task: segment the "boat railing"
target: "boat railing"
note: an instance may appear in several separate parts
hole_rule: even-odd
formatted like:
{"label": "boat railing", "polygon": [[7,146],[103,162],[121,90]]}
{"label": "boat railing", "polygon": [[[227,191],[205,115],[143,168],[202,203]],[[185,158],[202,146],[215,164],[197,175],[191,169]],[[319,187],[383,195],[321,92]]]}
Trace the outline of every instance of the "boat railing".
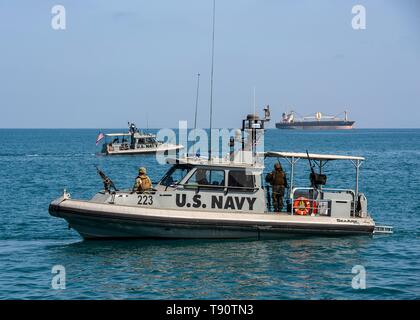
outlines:
{"label": "boat railing", "polygon": [[156,188],[152,187],[152,188],[145,190],[141,191],[137,191],[132,189],[126,189],[115,191],[109,192],[105,190],[101,190],[99,193],[106,194],[117,195],[117,197],[120,197],[133,194],[135,193],[138,194],[154,194],[158,191]]}
{"label": "boat railing", "polygon": [[[352,215],[355,215],[354,208],[355,191],[351,189],[329,188],[315,189],[311,187],[296,187],[285,193],[286,203],[286,212],[287,212],[293,215],[295,213],[295,209],[300,208],[300,204],[295,206],[295,201],[301,197],[309,201],[309,206],[307,206],[309,213],[314,213],[324,215],[330,215],[330,209],[328,206],[328,201],[342,201],[351,202],[350,205]],[[274,211],[274,205],[272,195],[273,191],[271,185],[267,184],[263,187],[266,191],[267,207],[268,212]],[[338,198],[336,199],[328,197],[324,198],[324,193],[346,193],[351,195],[351,199],[342,199]],[[298,194],[297,195],[298,191],[305,191],[305,194]]]}
{"label": "boat railing", "polygon": [[[310,214],[316,214],[329,215],[331,214],[330,209],[327,202],[331,200],[344,201],[349,201],[346,199],[334,199],[324,198],[323,194],[327,192],[330,193],[345,193],[351,195],[350,205],[351,211],[354,215],[354,209],[355,191],[351,189],[331,188],[326,188],[318,189],[310,187],[295,187],[290,191],[291,214],[294,216],[296,209],[301,209],[301,204],[299,203],[295,207],[295,200],[299,200],[299,198],[305,198],[309,203],[308,207],[305,202],[305,208],[307,208]],[[308,194],[295,195],[299,191],[304,191]]]}
{"label": "boat railing", "polygon": [[125,142],[112,142],[108,144],[108,149],[109,147],[110,151],[119,150],[128,150],[130,146],[129,143]]}
{"label": "boat railing", "polygon": [[201,189],[224,190],[226,194],[227,193],[231,190],[241,191],[254,192],[258,191],[259,187],[251,187],[231,186],[207,184],[191,184],[185,183],[187,184],[178,184],[175,186],[180,186],[184,188],[185,189],[196,189],[198,193]]}

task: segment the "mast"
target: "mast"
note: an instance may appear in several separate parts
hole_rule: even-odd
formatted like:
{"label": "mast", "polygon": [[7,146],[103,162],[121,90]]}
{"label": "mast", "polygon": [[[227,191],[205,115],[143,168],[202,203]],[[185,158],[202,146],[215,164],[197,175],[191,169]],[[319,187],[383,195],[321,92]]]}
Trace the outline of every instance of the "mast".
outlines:
{"label": "mast", "polygon": [[199,92],[200,77],[200,73],[198,73],[197,76],[197,86],[196,93],[195,110],[194,125],[194,129],[198,128],[197,127],[197,116],[198,108]]}
{"label": "mast", "polygon": [[210,161],[211,157],[212,137],[212,124],[213,94],[213,86],[214,66],[214,52],[215,32],[215,22],[216,4],[216,0],[213,0],[213,13],[212,40],[212,47],[211,68],[211,75],[210,102],[210,113],[209,128],[210,132],[209,149],[209,154],[208,158]]}
{"label": "mast", "polygon": [[256,88],[254,85],[253,92],[253,114],[256,114]]}

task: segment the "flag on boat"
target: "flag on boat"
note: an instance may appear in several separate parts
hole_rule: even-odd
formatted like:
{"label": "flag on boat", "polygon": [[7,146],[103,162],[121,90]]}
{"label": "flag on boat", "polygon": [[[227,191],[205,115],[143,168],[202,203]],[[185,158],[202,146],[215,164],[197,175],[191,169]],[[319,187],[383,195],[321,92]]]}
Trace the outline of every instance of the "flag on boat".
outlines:
{"label": "flag on boat", "polygon": [[98,145],[100,141],[104,138],[104,134],[101,132],[100,132],[97,137],[96,141],[96,145]]}

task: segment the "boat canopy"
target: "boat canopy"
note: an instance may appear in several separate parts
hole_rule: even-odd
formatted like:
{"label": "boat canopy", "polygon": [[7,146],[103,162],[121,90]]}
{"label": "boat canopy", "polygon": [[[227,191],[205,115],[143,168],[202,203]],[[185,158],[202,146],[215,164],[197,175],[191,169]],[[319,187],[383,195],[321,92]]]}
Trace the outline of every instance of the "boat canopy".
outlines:
{"label": "boat canopy", "polygon": [[[110,137],[125,137],[133,135],[130,133],[107,133],[109,134],[105,134],[105,136]],[[155,135],[151,134],[143,134],[135,133],[134,136],[136,138],[146,138],[155,137]]]}
{"label": "boat canopy", "polygon": [[[339,155],[319,154],[309,153],[309,157],[314,160],[322,161],[339,160],[344,160],[363,161],[366,159],[362,157],[353,156]],[[297,159],[302,158],[307,158],[307,154],[305,153],[286,152],[278,151],[266,151],[268,152],[264,152],[264,157],[287,158],[293,158]]]}
{"label": "boat canopy", "polygon": [[108,133],[110,134],[105,134],[105,136],[110,137],[114,137],[127,136],[131,136],[131,134],[129,133]]}

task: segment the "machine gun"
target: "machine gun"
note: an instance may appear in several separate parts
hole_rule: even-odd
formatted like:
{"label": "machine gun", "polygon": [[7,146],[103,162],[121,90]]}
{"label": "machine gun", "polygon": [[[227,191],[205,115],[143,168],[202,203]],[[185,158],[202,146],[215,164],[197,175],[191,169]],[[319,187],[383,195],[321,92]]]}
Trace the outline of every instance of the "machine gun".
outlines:
{"label": "machine gun", "polygon": [[311,159],[309,155],[308,150],[306,150],[307,156],[309,163],[311,171],[310,178],[311,183],[311,187],[314,188],[318,189],[319,187],[320,186],[325,185],[327,180],[327,176],[324,174],[317,174],[314,169],[314,165],[312,163]]}
{"label": "machine gun", "polygon": [[104,187],[105,192],[110,192],[112,187],[115,191],[119,191],[118,190],[112,180],[101,170],[95,165],[97,172],[103,181]]}

